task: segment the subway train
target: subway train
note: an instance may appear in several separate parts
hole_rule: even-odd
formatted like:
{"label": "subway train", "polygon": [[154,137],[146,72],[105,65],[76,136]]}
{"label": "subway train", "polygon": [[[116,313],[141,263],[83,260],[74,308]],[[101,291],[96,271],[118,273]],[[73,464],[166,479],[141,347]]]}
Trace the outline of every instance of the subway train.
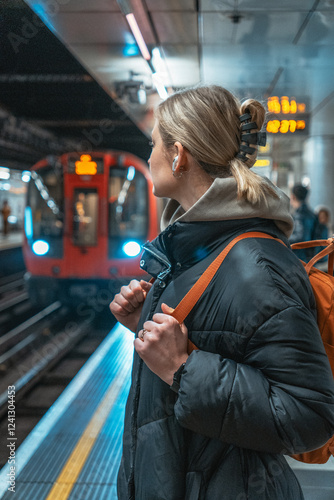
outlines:
{"label": "subway train", "polygon": [[68,302],[82,302],[93,300],[98,294],[111,295],[132,278],[141,278],[146,275],[139,267],[141,245],[158,234],[161,209],[160,201],[153,195],[151,178],[147,164],[138,157],[121,150],[89,153],[68,153],[58,157],[47,157],[32,166],[25,209],[23,254],[27,271],[24,277],[31,301],[36,304],[46,304],[53,300],[60,300]]}

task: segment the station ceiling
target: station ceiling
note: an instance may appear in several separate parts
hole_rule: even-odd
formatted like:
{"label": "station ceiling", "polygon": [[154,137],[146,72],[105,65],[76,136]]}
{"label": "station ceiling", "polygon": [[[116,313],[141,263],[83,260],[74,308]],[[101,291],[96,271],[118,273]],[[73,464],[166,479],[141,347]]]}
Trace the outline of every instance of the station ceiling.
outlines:
{"label": "station ceiling", "polygon": [[[170,93],[177,89],[202,83],[214,83],[224,86],[243,98],[251,96],[263,100],[273,95],[295,97],[297,101],[306,101],[310,118],[319,117],[334,102],[334,0],[119,0],[1,0],[0,5],[1,47],[0,64],[0,120],[16,122],[23,120],[42,134],[51,134],[37,147],[21,144],[34,150],[30,156],[23,151],[11,152],[13,160],[23,161],[45,153],[48,142],[59,149],[80,144],[97,149],[112,147],[131,151],[146,159],[149,154],[148,140],[153,124],[153,109],[160,100],[152,79],[152,59],[149,63],[142,57],[125,16],[127,10],[133,12],[150,53],[159,46],[165,67],[159,69],[159,76]],[[7,142],[10,157],[10,142],[15,142],[8,132],[0,141]],[[141,104],[138,100],[140,89],[145,91],[146,102]],[[330,119],[326,113],[324,120]]]}

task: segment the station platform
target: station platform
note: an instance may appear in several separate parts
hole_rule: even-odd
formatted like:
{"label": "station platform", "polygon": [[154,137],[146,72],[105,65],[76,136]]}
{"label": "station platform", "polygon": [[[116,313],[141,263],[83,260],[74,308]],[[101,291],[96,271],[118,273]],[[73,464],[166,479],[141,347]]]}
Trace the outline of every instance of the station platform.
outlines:
{"label": "station platform", "polygon": [[[8,462],[0,473],[0,499],[31,500],[117,500],[116,479],[121,456],[123,423],[125,406],[130,384],[130,376],[133,352],[133,334],[121,325],[117,324],[68,386],[62,394],[15,453],[15,494],[9,490],[11,476]],[[306,500],[334,500],[334,459],[323,465],[311,465],[303,464],[286,457],[301,483]],[[7,442],[15,444],[14,438],[8,435]]]}
{"label": "station platform", "polygon": [[[15,453],[15,492],[7,490],[11,486],[10,465],[7,463],[0,473],[0,498],[20,500],[60,500],[89,499],[110,500],[117,499],[116,488],[116,479],[121,456],[122,440],[122,433],[125,405],[130,385],[130,376],[133,352],[133,334],[121,325],[117,324],[53,405]],[[15,443],[14,437],[8,437],[7,443]]]}
{"label": "station platform", "polygon": [[23,244],[23,231],[13,232],[5,236],[0,232],[0,279],[9,275],[25,271],[25,266],[23,258],[22,246]]}
{"label": "station platform", "polygon": [[334,458],[332,457],[324,464],[305,464],[295,460],[290,457],[286,457],[287,460],[290,466],[294,471],[301,485],[304,494],[305,500],[334,500]]}
{"label": "station platform", "polygon": [[19,247],[22,247],[23,241],[23,233],[24,232],[21,231],[17,232],[12,232],[5,236],[2,234],[0,234],[0,251]]}

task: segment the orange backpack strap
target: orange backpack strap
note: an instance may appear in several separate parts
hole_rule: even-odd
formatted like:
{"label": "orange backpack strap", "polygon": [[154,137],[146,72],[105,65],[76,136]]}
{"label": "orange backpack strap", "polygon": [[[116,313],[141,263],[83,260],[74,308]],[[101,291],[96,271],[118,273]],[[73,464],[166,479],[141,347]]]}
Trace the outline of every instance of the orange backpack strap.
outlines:
{"label": "orange backpack strap", "polygon": [[[320,246],[326,246],[328,245],[328,241],[327,239],[324,239],[320,240],[313,240],[295,243],[291,245],[291,248],[294,250],[309,248]],[[331,237],[330,240],[332,239]]]}
{"label": "orange backpack strap", "polygon": [[291,247],[294,250],[309,248],[320,246],[326,247],[317,254],[306,264],[305,269],[308,275],[312,267],[312,266],[322,258],[328,255],[329,256],[328,261],[328,273],[333,277],[334,254],[334,237],[323,240],[315,240],[304,242],[292,244]]}
{"label": "orange backpack strap", "polygon": [[[179,323],[183,322],[200,298],[212,280],[222,263],[235,244],[244,239],[251,238],[271,239],[279,242],[284,245],[283,241],[261,232],[248,232],[240,235],[233,239],[222,251],[209,266],[193,286],[183,298],[171,314]],[[193,350],[198,348],[188,339],[188,353],[190,354]]]}

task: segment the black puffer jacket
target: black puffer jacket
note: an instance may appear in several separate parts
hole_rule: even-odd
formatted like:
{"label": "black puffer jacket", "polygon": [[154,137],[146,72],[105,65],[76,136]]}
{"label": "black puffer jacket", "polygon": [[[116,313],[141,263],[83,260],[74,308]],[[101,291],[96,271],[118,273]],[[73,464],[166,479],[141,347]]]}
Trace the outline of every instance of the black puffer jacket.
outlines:
{"label": "black puffer jacket", "polygon": [[[191,340],[200,348],[189,356],[182,376],[179,394],[173,393],[167,384],[149,370],[135,352],[132,384],[126,410],[123,456],[118,479],[118,499],[153,500],[301,500],[303,496],[298,482],[282,455],[315,449],[327,441],[334,431],[334,389],[332,376],[315,320],[315,301],[304,269],[292,251],[275,241],[251,238],[240,242],[232,249],[198,304],[185,321]],[[161,302],[174,308],[211,262],[231,239],[246,231],[262,231],[287,241],[272,220],[256,219],[200,222],[177,222],[168,227],[147,249],[143,256],[143,267],[154,276],[159,276],[147,297],[138,329],[156,312],[161,312]]]}

